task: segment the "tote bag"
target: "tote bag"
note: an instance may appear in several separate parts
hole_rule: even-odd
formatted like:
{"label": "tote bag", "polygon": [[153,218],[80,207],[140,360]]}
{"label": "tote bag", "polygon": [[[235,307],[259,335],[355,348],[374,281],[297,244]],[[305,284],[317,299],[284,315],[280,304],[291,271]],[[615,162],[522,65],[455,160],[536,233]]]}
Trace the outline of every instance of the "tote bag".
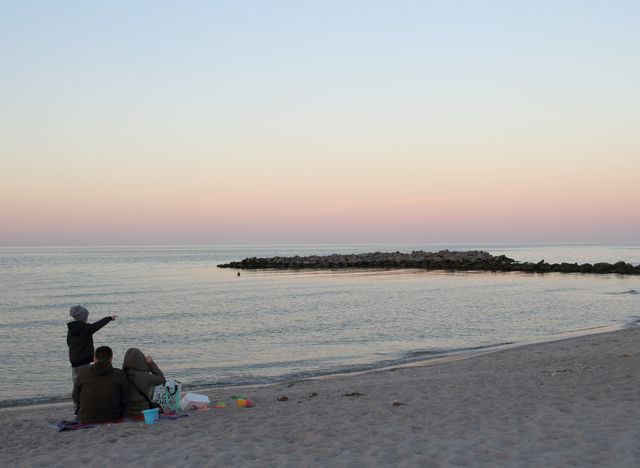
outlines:
{"label": "tote bag", "polygon": [[160,405],[165,412],[176,412],[180,410],[181,392],[181,382],[174,380],[170,380],[161,385],[155,387],[152,399]]}

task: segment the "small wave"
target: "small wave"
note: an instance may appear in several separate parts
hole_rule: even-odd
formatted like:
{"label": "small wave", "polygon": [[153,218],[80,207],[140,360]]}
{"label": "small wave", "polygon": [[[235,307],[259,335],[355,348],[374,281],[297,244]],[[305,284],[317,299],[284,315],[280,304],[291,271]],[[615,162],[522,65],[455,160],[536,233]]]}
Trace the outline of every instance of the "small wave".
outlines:
{"label": "small wave", "polygon": [[44,404],[51,404],[56,403],[71,402],[70,396],[63,396],[60,395],[56,396],[43,396],[39,397],[23,398],[4,400],[0,400],[0,408],[4,408],[22,406],[28,406]]}
{"label": "small wave", "polygon": [[640,326],[640,317],[636,316],[632,316],[630,321],[625,324],[626,327],[629,327]]}
{"label": "small wave", "polygon": [[623,295],[627,294],[632,295],[639,295],[640,293],[640,292],[634,289],[629,289],[631,290],[628,290],[620,292],[613,292],[607,293],[605,294],[616,295]]}
{"label": "small wave", "polygon": [[502,342],[500,343],[471,347],[457,348],[438,348],[427,350],[423,350],[411,351],[405,354],[405,359],[410,359],[427,356],[443,356],[487,349],[491,349],[503,346],[514,344],[516,342]]}

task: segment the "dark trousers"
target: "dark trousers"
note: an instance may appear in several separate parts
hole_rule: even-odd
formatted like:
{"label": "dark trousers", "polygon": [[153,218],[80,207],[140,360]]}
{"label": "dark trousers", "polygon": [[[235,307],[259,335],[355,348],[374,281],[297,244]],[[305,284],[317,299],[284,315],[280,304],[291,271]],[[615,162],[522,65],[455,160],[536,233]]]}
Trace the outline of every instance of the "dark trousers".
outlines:
{"label": "dark trousers", "polygon": [[[76,384],[78,372],[79,369],[87,368],[87,367],[91,366],[90,362],[89,364],[87,364],[75,367],[72,367],[72,380],[74,388]],[[74,415],[78,416],[79,405],[78,403],[74,401]]]}

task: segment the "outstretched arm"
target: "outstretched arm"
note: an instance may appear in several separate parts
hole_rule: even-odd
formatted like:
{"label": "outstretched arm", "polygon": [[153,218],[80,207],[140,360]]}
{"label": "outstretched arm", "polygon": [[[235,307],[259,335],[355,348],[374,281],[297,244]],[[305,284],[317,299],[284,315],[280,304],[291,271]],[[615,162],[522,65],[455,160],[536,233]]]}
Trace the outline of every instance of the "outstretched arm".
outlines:
{"label": "outstretched arm", "polygon": [[89,325],[91,334],[93,334],[99,330],[106,325],[106,324],[115,319],[116,316],[108,316],[103,318],[92,324],[87,324]]}

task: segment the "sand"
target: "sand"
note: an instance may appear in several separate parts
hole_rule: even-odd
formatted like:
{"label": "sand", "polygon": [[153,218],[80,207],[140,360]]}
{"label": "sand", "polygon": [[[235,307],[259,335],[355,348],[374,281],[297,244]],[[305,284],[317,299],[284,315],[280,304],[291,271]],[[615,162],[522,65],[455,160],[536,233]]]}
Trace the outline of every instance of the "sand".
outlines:
{"label": "sand", "polygon": [[[187,418],[150,425],[126,423],[58,434],[45,423],[70,418],[71,404],[0,410],[1,427],[0,458],[3,466],[344,466],[640,466],[640,329],[625,330],[518,347],[457,361],[318,380],[312,380],[241,390],[255,402],[255,407],[190,412]],[[219,389],[208,392],[212,399],[229,399],[238,389]],[[284,394],[288,401],[277,401]]]}

